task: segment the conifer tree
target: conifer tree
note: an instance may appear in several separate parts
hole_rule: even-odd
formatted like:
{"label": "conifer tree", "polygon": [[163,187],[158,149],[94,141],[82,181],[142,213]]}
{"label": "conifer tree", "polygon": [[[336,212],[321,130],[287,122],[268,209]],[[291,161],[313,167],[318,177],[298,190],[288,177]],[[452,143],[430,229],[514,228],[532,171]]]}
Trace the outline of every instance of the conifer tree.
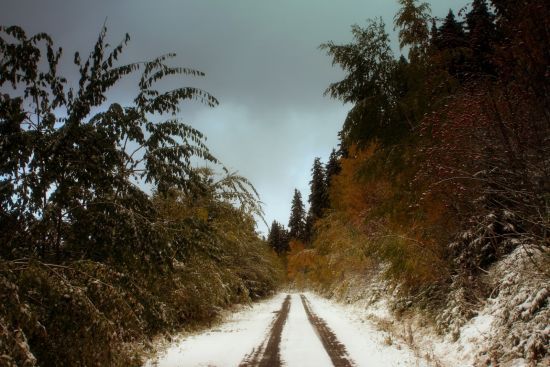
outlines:
{"label": "conifer tree", "polygon": [[496,34],[495,19],[494,15],[490,13],[488,6],[485,0],[474,0],[472,4],[472,9],[466,16],[466,20],[468,31],[468,44],[473,54],[471,66],[472,70],[477,73],[494,74],[494,68],[491,64],[491,56],[493,52],[493,45],[497,38]]}
{"label": "conifer tree", "polygon": [[325,169],[325,177],[327,192],[327,198],[328,196],[328,191],[330,187],[331,183],[331,178],[336,175],[340,173],[341,169],[340,163],[339,160],[339,155],[334,148],[331,153]]}
{"label": "conifer tree", "polygon": [[450,9],[442,25],[439,30],[439,41],[442,48],[455,48],[464,47],[466,44],[466,36],[461,22],[457,21],[453,11]]}
{"label": "conifer tree", "polygon": [[305,211],[301,194],[296,188],[294,194],[292,201],[291,210],[288,227],[289,227],[289,237],[292,239],[304,240],[303,239],[305,228]]}
{"label": "conifer tree", "polygon": [[280,226],[278,222],[274,220],[271,225],[268,235],[267,241],[274,251],[277,251],[277,246],[280,235]]}
{"label": "conifer tree", "polygon": [[457,20],[452,10],[450,10],[438,32],[436,43],[437,48],[443,53],[444,66],[449,74],[459,79],[464,76],[466,59],[465,50],[468,46],[466,35],[462,23]]}
{"label": "conifer tree", "polygon": [[431,54],[435,53],[439,48],[438,44],[439,38],[439,31],[437,26],[437,22],[435,18],[432,18],[431,22],[430,37],[430,50]]}
{"label": "conifer tree", "polygon": [[274,220],[272,223],[268,236],[268,242],[275,252],[280,255],[288,250],[288,235],[286,230],[283,225]]}
{"label": "conifer tree", "polygon": [[322,217],[324,210],[328,207],[327,192],[325,173],[325,170],[321,161],[317,156],[314,160],[313,166],[311,171],[312,175],[312,178],[310,182],[310,193],[309,197],[310,211],[314,221]]}
{"label": "conifer tree", "polygon": [[304,231],[303,239],[306,244],[310,244],[312,242],[314,234],[314,218],[311,212],[311,210],[309,210],[307,215],[306,217]]}

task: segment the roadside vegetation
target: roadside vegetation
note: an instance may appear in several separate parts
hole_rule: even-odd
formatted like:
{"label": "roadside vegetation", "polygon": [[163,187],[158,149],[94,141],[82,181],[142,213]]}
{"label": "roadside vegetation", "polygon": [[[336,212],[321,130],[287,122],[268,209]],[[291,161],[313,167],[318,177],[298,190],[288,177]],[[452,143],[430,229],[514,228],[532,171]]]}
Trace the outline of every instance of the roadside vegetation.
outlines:
{"label": "roadside vegetation", "polygon": [[[272,294],[282,277],[280,261],[255,231],[254,215],[262,215],[256,192],[246,179],[229,172],[210,154],[201,133],[176,119],[182,102],[190,100],[214,107],[218,102],[212,95],[193,87],[183,87],[173,90],[156,89],[164,79],[172,77],[202,77],[201,71],[170,66],[171,53],[146,62],[123,65],[117,61],[129,39],[128,35],[116,48],[108,46],[104,28],[88,57],[75,54],[74,62],[79,72],[79,80],[67,80],[56,73],[62,54],[47,34],[27,35],[21,27],[0,27],[0,244],[0,366],[124,366],[140,364],[139,356],[134,354],[135,346],[156,335],[212,323],[223,308],[236,303],[244,303]],[[125,106],[111,101],[106,96],[123,78],[138,74],[135,99]],[[216,170],[195,168],[203,160]]]}
{"label": "roadside vegetation", "polygon": [[[456,13],[451,10],[443,19],[432,16],[429,5],[415,0],[400,0],[401,10],[395,15],[394,24],[404,56],[394,56],[384,20],[378,18],[352,27],[353,41],[347,44],[326,43],[320,46],[346,74],[344,79],[329,86],[326,95],[353,105],[339,134],[340,144],[324,167],[314,161],[308,212],[295,194],[288,231],[276,222],[272,227],[285,234],[270,237],[273,248],[286,250],[289,277],[296,285],[314,287],[327,295],[345,297],[362,287],[378,284],[397,314],[421,312],[431,320],[439,332],[454,334],[491,299],[500,304],[499,323],[490,340],[491,345],[484,358],[497,364],[507,359],[520,358],[533,362],[548,360],[548,335],[545,329],[549,318],[550,252],[548,235],[550,227],[550,105],[548,85],[550,7],[546,1],[533,0],[524,2],[476,0]],[[508,265],[503,273],[503,260]]]}

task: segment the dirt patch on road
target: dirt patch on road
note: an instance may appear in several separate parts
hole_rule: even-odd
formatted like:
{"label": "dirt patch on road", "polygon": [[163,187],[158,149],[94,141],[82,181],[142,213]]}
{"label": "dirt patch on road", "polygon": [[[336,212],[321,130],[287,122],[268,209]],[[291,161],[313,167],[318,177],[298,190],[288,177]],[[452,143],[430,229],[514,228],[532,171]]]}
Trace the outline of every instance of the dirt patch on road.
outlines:
{"label": "dirt patch on road", "polygon": [[261,345],[248,354],[238,367],[280,367],[281,365],[280,346],[282,331],[290,310],[291,296],[287,295],[283,303],[281,308],[278,312],[271,325],[271,328],[267,338],[263,341]]}
{"label": "dirt patch on road", "polygon": [[332,362],[335,367],[352,367],[355,365],[349,357],[346,349],[344,345],[338,341],[337,337],[327,325],[325,321],[319,317],[312,311],[308,300],[304,295],[300,295],[301,299],[309,321],[313,326]]}

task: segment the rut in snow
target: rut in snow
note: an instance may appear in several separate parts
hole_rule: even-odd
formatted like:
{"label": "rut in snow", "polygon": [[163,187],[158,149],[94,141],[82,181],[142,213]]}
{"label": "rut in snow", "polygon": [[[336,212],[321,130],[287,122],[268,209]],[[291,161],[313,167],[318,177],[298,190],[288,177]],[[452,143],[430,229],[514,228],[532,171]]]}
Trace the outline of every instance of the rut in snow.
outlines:
{"label": "rut in snow", "polygon": [[309,302],[305,296],[302,293],[300,296],[309,321],[314,328],[330,358],[335,367],[351,367],[355,365],[349,357],[345,346],[338,340],[336,336],[323,319],[316,315],[311,309]]}
{"label": "rut in snow", "polygon": [[287,295],[278,314],[274,319],[268,337],[263,341],[261,345],[246,356],[239,366],[240,367],[251,367],[255,366],[262,367],[274,367],[281,366],[280,345],[282,331],[290,310],[291,296]]}
{"label": "rut in snow", "polygon": [[[287,295],[280,309],[271,324],[270,331],[262,343],[244,358],[238,367],[278,367],[282,366],[280,351],[280,345],[282,332],[290,310],[291,302],[291,296]],[[330,359],[335,367],[351,367],[356,366],[349,357],[345,347],[327,325],[325,321],[314,313],[306,297],[302,293],[300,297],[309,322],[312,326],[320,340]]]}

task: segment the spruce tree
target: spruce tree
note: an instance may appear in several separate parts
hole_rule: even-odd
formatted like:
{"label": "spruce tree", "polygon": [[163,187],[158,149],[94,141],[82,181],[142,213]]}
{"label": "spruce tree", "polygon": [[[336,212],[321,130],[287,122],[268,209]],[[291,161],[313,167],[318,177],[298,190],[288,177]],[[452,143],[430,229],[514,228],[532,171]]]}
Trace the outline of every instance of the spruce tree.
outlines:
{"label": "spruce tree", "polygon": [[314,221],[322,217],[325,209],[328,207],[327,192],[324,166],[321,162],[320,158],[316,157],[314,160],[313,166],[311,171],[312,175],[312,178],[310,182],[310,196],[309,194],[310,212]]}
{"label": "spruce tree", "polygon": [[341,169],[340,163],[339,160],[339,155],[334,148],[331,153],[328,161],[326,165],[325,173],[325,177],[327,192],[327,198],[328,196],[328,191],[330,187],[332,177],[340,173]]}
{"label": "spruce tree", "polygon": [[466,39],[466,35],[464,31],[463,26],[461,22],[457,21],[455,16],[452,10],[450,10],[444,21],[439,31],[439,41],[442,48],[450,49],[455,48],[463,47],[467,45]]}
{"label": "spruce tree", "polygon": [[278,252],[277,246],[280,238],[280,226],[278,222],[274,220],[270,228],[267,241],[270,246],[274,251]]}
{"label": "spruce tree", "polygon": [[272,223],[268,236],[268,243],[279,256],[287,251],[288,251],[288,234],[286,230],[283,225],[274,220]]}
{"label": "spruce tree", "polygon": [[438,45],[439,39],[439,30],[437,26],[437,22],[435,18],[432,18],[431,24],[430,35],[430,51],[432,54],[437,52],[439,49],[439,43]]}
{"label": "spruce tree", "polygon": [[292,201],[291,210],[288,227],[289,227],[289,237],[292,239],[303,240],[305,228],[305,211],[301,194],[296,188],[294,194]]}
{"label": "spruce tree", "polygon": [[303,239],[306,244],[310,244],[312,242],[314,233],[314,218],[311,212],[311,210],[309,210],[306,218],[305,223]]}
{"label": "spruce tree", "polygon": [[465,52],[468,44],[465,32],[462,23],[456,20],[455,16],[452,10],[450,10],[438,32],[436,43],[437,48],[442,52],[444,62],[444,66],[448,73],[456,78],[461,79],[464,75],[465,72],[466,56]]}
{"label": "spruce tree", "polygon": [[495,71],[490,60],[492,56],[494,43],[497,39],[494,15],[490,12],[487,4],[485,0],[474,0],[472,4],[472,9],[466,16],[466,20],[468,31],[468,44],[473,53],[472,57],[471,66],[473,72],[493,75]]}

